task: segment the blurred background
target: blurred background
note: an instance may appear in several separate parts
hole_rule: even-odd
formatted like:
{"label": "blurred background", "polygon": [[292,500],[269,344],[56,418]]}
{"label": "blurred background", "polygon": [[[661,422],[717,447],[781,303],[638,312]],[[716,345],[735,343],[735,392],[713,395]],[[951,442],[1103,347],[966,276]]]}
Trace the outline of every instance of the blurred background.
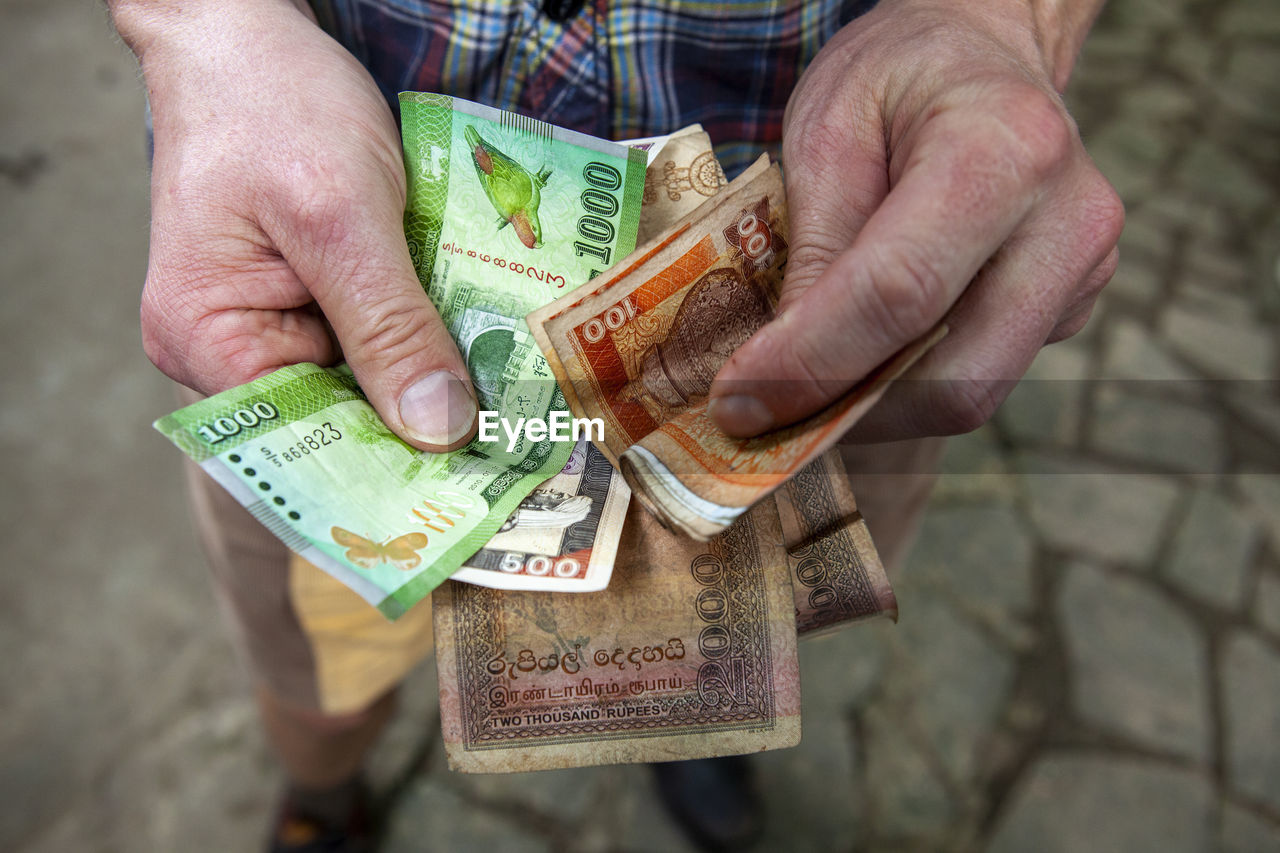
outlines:
{"label": "blurred background", "polygon": [[[1273,0],[1112,0],[1086,48],[1068,97],[1090,151],[1128,204],[1121,267],[1085,332],[1047,350],[990,425],[952,442],[917,548],[895,577],[902,622],[864,625],[802,647],[806,734],[801,747],[758,757],[770,825],[759,850],[1260,851],[1280,849],[1280,102],[1280,5]],[[0,308],[0,450],[6,484],[0,502],[0,849],[24,851],[257,851],[281,781],[260,737],[244,677],[220,621],[180,488],[180,456],[149,424],[176,406],[170,385],[141,354],[136,310],[146,262],[148,211],[142,92],[135,65],[94,0],[1,0],[0,14],[0,260],[5,298]],[[396,793],[387,850],[634,851],[690,849],[662,814],[645,768],[620,767],[499,777],[464,777],[445,770],[430,663],[413,675],[399,721],[377,754],[374,781]]]}

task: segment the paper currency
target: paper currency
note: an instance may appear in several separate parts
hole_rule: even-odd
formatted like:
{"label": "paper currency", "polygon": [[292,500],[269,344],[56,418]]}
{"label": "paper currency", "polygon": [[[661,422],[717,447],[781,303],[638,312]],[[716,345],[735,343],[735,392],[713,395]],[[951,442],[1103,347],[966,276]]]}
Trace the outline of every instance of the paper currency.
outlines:
{"label": "paper currency", "polygon": [[[492,541],[451,577],[456,580],[503,589],[554,591],[593,591],[607,587],[630,491],[621,476],[594,445],[582,442],[562,473],[532,491]],[[644,151],[649,160],[639,221],[640,234],[654,233],[669,227],[726,184],[707,134],[696,124],[669,135],[622,141],[624,145]],[[691,174],[697,177],[691,193],[686,185]],[[581,522],[573,517],[582,512]]]}
{"label": "paper currency", "polygon": [[708,135],[696,125],[674,134],[661,146],[647,168],[643,201],[637,236],[637,245],[642,245],[680,220],[722,189],[727,183]]}
{"label": "paper currency", "polygon": [[566,592],[591,592],[608,587],[630,497],[629,488],[604,455],[586,439],[579,441],[564,469],[527,496],[493,537],[481,550],[467,559],[463,567],[451,576],[454,580],[502,589]]}
{"label": "paper currency", "polygon": [[[199,463],[291,548],[353,588],[392,619],[425,596],[493,536],[535,487],[565,467],[574,444],[549,438],[516,443],[474,441],[457,452],[436,455],[417,452],[389,432],[365,400],[348,369],[297,364],[159,419],[155,426]],[[476,104],[436,95],[405,93],[401,97],[408,198],[404,229],[420,279],[466,358],[481,407],[509,420],[542,419],[566,406],[522,319],[528,311],[601,271],[633,248],[643,190],[644,153]]]}
{"label": "paper currency", "polygon": [[637,498],[672,528],[704,540],[726,528],[749,507],[773,491],[840,438],[882,395],[888,384],[941,336],[941,329],[891,359],[830,407],[805,421],[751,440],[732,439],[715,426],[707,412],[707,394],[714,376],[733,351],[773,316],[787,254],[787,213],[780,171],[759,162],[723,190],[600,278],[528,315],[529,324],[575,414],[605,421],[605,451],[621,469]]}
{"label": "paper currency", "polygon": [[757,751],[794,745],[799,739],[800,698],[793,602],[778,512],[771,502],[762,504],[713,541],[701,543],[667,532],[647,513],[633,506],[628,515],[610,589],[584,596],[494,590],[454,583],[444,584],[433,597],[442,722],[450,767],[467,772],[510,772],[586,765],[670,760]]}
{"label": "paper currency", "polygon": [[[614,578],[607,592],[579,598],[477,589],[447,583],[433,598],[443,727],[450,766],[461,771],[508,772],[588,765],[705,757],[790,746],[799,738],[799,712],[791,638],[817,635],[872,616],[897,616],[896,600],[854,499],[840,455],[833,448],[818,456],[718,537],[703,545],[663,529],[652,515],[634,508],[628,514]],[[648,192],[640,220],[660,231],[689,210]],[[766,565],[774,592],[764,616],[751,576]],[[654,160],[659,166],[689,153],[674,137]],[[770,642],[741,643],[742,637],[766,633]],[[768,649],[786,649],[766,663],[760,655]],[[709,580],[740,574],[730,585]],[[760,680],[772,667],[775,677]]]}
{"label": "paper currency", "polygon": [[816,636],[867,618],[886,616],[896,621],[898,613],[896,599],[864,519],[859,513],[839,451],[833,447],[808,464],[773,495],[780,516],[790,568],[798,633],[803,637]]}

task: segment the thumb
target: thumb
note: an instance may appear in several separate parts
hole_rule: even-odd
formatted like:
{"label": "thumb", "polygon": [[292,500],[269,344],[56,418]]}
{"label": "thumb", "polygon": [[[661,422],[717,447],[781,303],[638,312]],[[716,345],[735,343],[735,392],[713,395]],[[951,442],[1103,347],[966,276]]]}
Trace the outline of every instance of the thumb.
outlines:
{"label": "thumb", "polygon": [[[775,319],[758,331],[723,365],[710,390],[710,415],[727,434],[745,438],[785,424],[819,408],[848,386],[838,378],[846,371],[832,371],[821,365],[832,341],[804,333],[803,317],[810,312],[811,290],[820,283],[829,267],[847,251],[888,190],[882,159],[833,133],[795,132],[784,140],[790,247]],[[822,295],[815,303],[830,310],[830,295]]]}
{"label": "thumb", "polygon": [[298,256],[307,259],[298,271],[336,334],[346,360],[374,408],[392,431],[414,446],[434,453],[452,450],[466,443],[475,434],[477,408],[466,365],[433,304],[428,298],[415,273],[396,205],[381,205],[378,211],[345,202],[321,208],[318,215],[304,217],[311,240],[310,251],[301,251]]}

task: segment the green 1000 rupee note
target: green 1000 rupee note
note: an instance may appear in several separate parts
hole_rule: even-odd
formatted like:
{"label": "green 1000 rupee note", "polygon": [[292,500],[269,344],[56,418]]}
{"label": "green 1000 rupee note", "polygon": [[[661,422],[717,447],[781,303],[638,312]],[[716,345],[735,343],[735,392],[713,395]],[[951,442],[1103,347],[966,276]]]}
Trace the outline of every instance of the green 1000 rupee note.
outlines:
{"label": "green 1000 rupee note", "polygon": [[[518,440],[476,440],[449,454],[423,454],[399,440],[382,423],[345,366],[326,368],[306,364],[288,367],[159,419],[155,426],[197,462],[291,548],[347,584],[392,620],[428,594],[494,536],[534,488],[566,466],[577,437],[525,434]],[[418,275],[466,359],[481,408],[505,423],[548,421],[568,407],[525,323],[523,315],[587,280],[633,250],[643,190],[645,153],[487,107],[439,95],[401,94],[403,142],[408,190],[405,230]]]}

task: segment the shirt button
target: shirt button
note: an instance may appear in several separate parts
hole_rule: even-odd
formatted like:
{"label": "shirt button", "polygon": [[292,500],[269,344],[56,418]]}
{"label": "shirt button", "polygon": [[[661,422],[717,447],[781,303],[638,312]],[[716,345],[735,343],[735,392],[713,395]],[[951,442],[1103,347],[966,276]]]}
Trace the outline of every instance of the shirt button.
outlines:
{"label": "shirt button", "polygon": [[585,0],[544,0],[543,7],[544,14],[551,20],[558,23],[566,22],[575,16],[582,10]]}

